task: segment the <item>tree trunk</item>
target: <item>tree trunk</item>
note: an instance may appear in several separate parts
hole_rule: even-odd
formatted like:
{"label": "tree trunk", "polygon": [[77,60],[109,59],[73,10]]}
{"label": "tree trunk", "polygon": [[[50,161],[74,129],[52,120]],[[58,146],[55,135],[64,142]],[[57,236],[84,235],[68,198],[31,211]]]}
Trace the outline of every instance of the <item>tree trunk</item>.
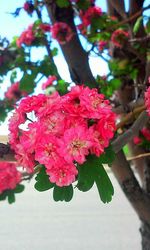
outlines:
{"label": "tree trunk", "polygon": [[146,222],[142,222],[141,228],[140,229],[142,240],[142,250],[150,250],[150,224],[149,224]]}

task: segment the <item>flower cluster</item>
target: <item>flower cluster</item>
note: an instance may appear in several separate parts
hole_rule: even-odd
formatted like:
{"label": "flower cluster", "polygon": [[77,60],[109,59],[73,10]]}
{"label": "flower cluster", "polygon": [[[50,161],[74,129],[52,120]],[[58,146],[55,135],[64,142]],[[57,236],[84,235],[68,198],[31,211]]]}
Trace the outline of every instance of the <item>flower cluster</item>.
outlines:
{"label": "flower cluster", "polygon": [[73,36],[73,32],[72,30],[67,23],[61,22],[57,22],[51,27],[52,37],[55,39],[61,44],[65,44],[65,43],[70,41],[71,40]]}
{"label": "flower cluster", "polygon": [[111,42],[117,47],[121,48],[127,40],[129,38],[129,34],[128,32],[121,29],[117,29],[119,30],[115,30],[112,34],[111,38]]}
{"label": "flower cluster", "polygon": [[150,116],[150,86],[145,93],[145,104],[147,108],[148,115]]}
{"label": "flower cluster", "polygon": [[86,11],[80,11],[80,17],[83,23],[83,25],[87,27],[87,26],[91,24],[91,23],[94,18],[98,18],[98,17],[102,16],[102,11],[100,7],[96,6],[91,6],[93,7],[89,7]]}
{"label": "flower cluster", "polygon": [[[89,89],[88,87],[80,86],[74,86],[70,92],[62,96],[55,92],[51,95],[47,96],[43,94],[36,96],[28,97],[23,99],[10,120],[9,127],[10,132],[9,141],[13,150],[15,151],[18,162],[29,172],[34,172],[34,166],[39,163],[45,165],[47,174],[48,174],[51,182],[59,186],[67,186],[76,180],[78,171],[77,170],[76,164],[83,164],[86,160],[86,155],[93,154],[99,156],[103,153],[105,148],[108,147],[110,139],[113,137],[115,129],[115,122],[116,116],[112,111],[108,100],[105,100],[104,95],[98,93],[96,89]],[[32,112],[36,118],[36,121],[25,123],[28,119],[27,116]],[[20,126],[22,124],[26,125],[26,129],[23,130]]]}
{"label": "flower cluster", "polygon": [[21,91],[19,87],[20,83],[18,82],[16,82],[12,84],[7,90],[5,94],[5,97],[10,101],[16,102],[18,100],[22,97],[27,95],[27,92],[23,91]]}
{"label": "flower cluster", "polygon": [[43,82],[42,88],[43,90],[52,85],[54,81],[58,80],[57,79],[56,76],[52,75],[54,76],[49,76],[46,82],[44,84]]}
{"label": "flower cluster", "polygon": [[41,24],[37,25],[32,24],[28,26],[27,30],[23,31],[21,35],[17,40],[16,43],[19,48],[21,48],[22,44],[24,44],[28,46],[32,45],[32,44],[35,40],[35,39],[39,37],[40,34],[41,36],[46,32],[50,32],[51,26],[49,24],[45,23],[39,23]]}
{"label": "flower cluster", "polygon": [[4,191],[6,190],[13,189],[15,188],[17,184],[21,181],[21,173],[17,170],[16,165],[15,163],[5,162],[0,162],[0,194]]}

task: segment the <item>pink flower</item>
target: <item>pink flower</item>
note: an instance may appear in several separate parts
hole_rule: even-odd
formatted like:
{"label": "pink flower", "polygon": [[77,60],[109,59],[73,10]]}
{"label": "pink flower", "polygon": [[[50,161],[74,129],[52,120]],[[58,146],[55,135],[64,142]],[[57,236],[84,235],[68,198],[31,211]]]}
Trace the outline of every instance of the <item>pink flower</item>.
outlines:
{"label": "pink flower", "polygon": [[6,94],[5,92],[5,97],[11,101],[15,101],[14,102],[18,100],[23,96],[26,96],[27,94],[27,92],[23,91],[22,92],[19,88],[20,83],[19,82],[15,82],[17,83],[14,83],[8,88]]}
{"label": "pink flower", "polygon": [[103,51],[108,43],[106,42],[108,41],[101,41],[103,40],[99,41],[98,45],[98,49],[101,51]]}
{"label": "pink flower", "polygon": [[113,44],[117,47],[120,47],[121,48],[125,43],[128,39],[129,37],[129,33],[126,31],[119,29],[117,30],[116,30],[112,33],[111,40]]}
{"label": "pink flower", "polygon": [[46,82],[44,84],[43,82],[42,88],[43,90],[52,85],[54,81],[58,80],[57,79],[56,76],[49,76]]}
{"label": "pink flower", "polygon": [[133,138],[133,141],[136,146],[137,145],[141,143],[142,143],[142,139],[140,137],[136,136]]}
{"label": "pink flower", "polygon": [[146,139],[146,140],[150,141],[150,130],[147,128],[143,128],[141,131],[141,132]]}
{"label": "pink flower", "polygon": [[43,23],[39,25],[39,28],[44,32],[50,32],[51,28],[51,26],[50,25],[46,23]]}
{"label": "pink flower", "polygon": [[145,103],[149,117],[150,115],[150,86],[145,93]]}
{"label": "pink flower", "polygon": [[64,157],[65,160],[69,163],[75,160],[76,161],[80,164],[82,164],[86,160],[85,156],[89,154],[89,150],[92,145],[91,138],[90,140],[88,130],[81,126],[76,126],[78,127],[71,128],[65,131],[64,135],[62,139],[58,141],[58,143],[60,147],[58,150],[60,154]]}
{"label": "pink flower", "polygon": [[97,6],[91,6],[93,7],[89,7],[85,12],[81,11],[80,14],[80,16],[82,20],[84,25],[86,26],[90,25],[93,19],[95,18],[95,19],[100,17],[101,15],[102,17],[102,12],[101,8],[100,8]]}
{"label": "pink flower", "polygon": [[51,165],[55,165],[57,161],[58,161],[60,157],[58,153],[57,152],[58,144],[57,146],[57,141],[54,135],[45,134],[47,135],[41,134],[35,148],[35,160],[36,160],[41,164],[45,164],[48,169],[49,169],[53,166]]}
{"label": "pink flower", "polygon": [[15,188],[17,185],[21,180],[21,174],[18,170],[17,172],[16,164],[15,163],[5,162],[0,162],[0,195],[3,191],[11,189],[15,189]]}
{"label": "pink flower", "polygon": [[73,32],[67,23],[61,22],[57,22],[51,27],[52,37],[55,39],[61,44],[64,44],[68,42],[72,39],[73,35]]}
{"label": "pink flower", "polygon": [[26,31],[22,32],[21,36],[17,39],[16,43],[19,48],[21,48],[22,44],[24,44],[28,46],[30,46],[35,39],[35,36],[33,30],[32,31],[33,25],[29,25],[27,29],[28,30],[24,30]]}
{"label": "pink flower", "polygon": [[56,183],[56,185],[61,187],[64,186],[68,186],[75,181],[76,177],[78,172],[74,164],[71,163],[69,164],[62,159],[61,161],[60,161],[51,168],[49,169],[47,169],[47,173],[50,177],[50,182],[55,183]]}
{"label": "pink flower", "polygon": [[34,6],[31,2],[27,1],[24,3],[23,9],[29,14],[32,14],[34,10]]}

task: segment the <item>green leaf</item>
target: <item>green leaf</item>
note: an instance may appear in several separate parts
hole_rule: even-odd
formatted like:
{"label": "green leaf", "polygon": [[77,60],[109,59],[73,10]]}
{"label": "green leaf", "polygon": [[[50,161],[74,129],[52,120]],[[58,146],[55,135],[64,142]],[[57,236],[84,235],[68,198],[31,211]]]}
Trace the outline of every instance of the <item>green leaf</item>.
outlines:
{"label": "green leaf", "polygon": [[16,79],[17,75],[17,71],[15,70],[13,71],[12,72],[10,78],[11,83],[14,83]]}
{"label": "green leaf", "polygon": [[99,156],[101,157],[98,159],[100,159],[100,163],[103,164],[110,164],[114,161],[115,157],[115,152],[113,151],[112,146],[110,146],[105,149],[105,153]]}
{"label": "green leaf", "polygon": [[142,23],[143,19],[143,18],[141,15],[136,21],[133,28],[133,32],[135,35],[138,31]]}
{"label": "green leaf", "polygon": [[13,190],[11,190],[8,195],[8,203],[11,204],[15,202],[15,196]]}
{"label": "green leaf", "polygon": [[147,23],[146,24],[146,32],[149,33],[150,33],[150,18],[149,18]]}
{"label": "green leaf", "polygon": [[61,8],[64,8],[69,6],[70,4],[71,3],[67,0],[56,0],[56,4]]}
{"label": "green leaf", "polygon": [[68,202],[72,199],[73,195],[73,186],[71,185],[63,187],[59,187],[55,185],[53,192],[53,198],[56,202],[59,201],[64,201]]}
{"label": "green leaf", "polygon": [[92,175],[92,164],[94,164],[90,161],[92,160],[87,160],[82,166],[78,166],[78,179],[77,188],[81,191],[85,192],[90,190],[92,187],[94,183],[94,179]]}
{"label": "green leaf", "polygon": [[[89,190],[91,189],[95,181],[100,197],[100,198],[104,203],[109,202],[112,200],[112,197],[114,193],[114,190],[110,180],[105,170],[102,165],[102,162],[101,157],[97,157],[93,155],[91,155],[87,157],[87,161],[81,166],[78,166],[78,171],[79,171],[77,187],[79,190],[84,192]],[[108,154],[108,149],[107,152]]]}
{"label": "green leaf", "polygon": [[20,184],[18,184],[14,190],[15,193],[19,193],[23,192],[25,188],[24,185]]}
{"label": "green leaf", "polygon": [[113,194],[114,196],[114,189],[108,175],[107,174],[105,170],[102,165],[98,166],[94,166],[94,172],[96,185],[100,196],[100,199],[104,202],[102,203],[107,203],[111,201],[112,199]]}
{"label": "green leaf", "polygon": [[36,77],[35,74],[30,74],[24,73],[24,74],[21,80],[20,81],[20,90],[25,91],[29,93],[33,91],[35,86],[35,82],[34,81]]}
{"label": "green leaf", "polygon": [[114,78],[109,81],[109,82],[111,85],[113,89],[113,90],[117,90],[120,86],[121,84],[121,80],[118,78]]}
{"label": "green leaf", "polygon": [[37,175],[35,179],[36,181],[35,185],[34,186],[37,191],[42,192],[50,189],[53,188],[54,184],[51,183],[47,174],[46,173],[45,168],[43,165],[40,171]]}

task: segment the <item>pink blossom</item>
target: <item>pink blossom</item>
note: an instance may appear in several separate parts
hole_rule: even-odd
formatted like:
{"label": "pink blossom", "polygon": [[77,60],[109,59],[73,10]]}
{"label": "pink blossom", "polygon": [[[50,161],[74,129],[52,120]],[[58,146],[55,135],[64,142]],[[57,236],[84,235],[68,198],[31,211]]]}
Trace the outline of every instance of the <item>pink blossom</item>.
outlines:
{"label": "pink blossom", "polygon": [[80,16],[82,20],[84,25],[86,26],[90,25],[93,19],[96,18],[100,18],[98,17],[102,16],[102,11],[100,7],[96,6],[91,6],[93,7],[89,7],[86,11],[83,12],[83,11],[80,12]]}
{"label": "pink blossom", "polygon": [[0,195],[3,191],[11,189],[15,189],[15,188],[17,185],[21,180],[21,173],[17,170],[16,165],[15,163],[5,162],[0,162]]}
{"label": "pink blossom", "polygon": [[14,83],[8,88],[6,94],[5,92],[5,97],[11,101],[15,101],[19,100],[22,96],[26,96],[27,94],[27,92],[23,91],[22,92],[19,88],[20,83],[19,82],[15,82],[17,83]]}
{"label": "pink blossom", "polygon": [[145,93],[145,103],[149,117],[150,115],[150,86]]}
{"label": "pink blossom", "polygon": [[68,42],[72,39],[73,35],[73,32],[67,23],[61,22],[57,22],[51,27],[52,37],[55,39],[61,44],[64,44]]}
{"label": "pink blossom", "polygon": [[101,51],[103,51],[108,43],[109,42],[105,41],[102,40],[98,42],[98,49]]}
{"label": "pink blossom", "polygon": [[50,182],[55,183],[56,183],[56,185],[61,187],[64,186],[68,186],[75,181],[76,177],[78,172],[74,164],[71,163],[69,164],[62,159],[63,160],[59,161],[60,162],[52,167],[53,168],[47,169],[47,173],[50,177]]}
{"label": "pink blossom", "polygon": [[58,80],[57,79],[56,76],[49,76],[46,82],[44,84],[43,82],[42,88],[43,90],[52,85],[54,81]]}
{"label": "pink blossom", "polygon": [[76,161],[80,164],[82,164],[86,160],[85,156],[89,154],[89,150],[92,145],[92,144],[91,140],[89,136],[88,130],[81,126],[76,126],[78,127],[71,128],[65,131],[63,138],[58,142],[60,147],[58,150],[60,154],[64,157],[65,160],[69,163],[75,160]]}
{"label": "pink blossom", "polygon": [[113,44],[117,47],[120,47],[121,48],[128,39],[129,38],[129,34],[128,32],[121,29],[117,29],[119,30],[116,30],[112,33],[111,40]]}
{"label": "pink blossom", "polygon": [[23,6],[23,8],[28,14],[32,14],[34,10],[34,5],[30,2],[26,1]]}
{"label": "pink blossom", "polygon": [[150,130],[147,128],[143,128],[141,131],[141,132],[146,139],[146,140],[150,141]]}
{"label": "pink blossom", "polygon": [[24,30],[26,31],[22,32],[21,36],[17,39],[16,43],[19,48],[21,48],[22,44],[24,44],[28,46],[30,46],[35,39],[35,37],[34,33],[32,29],[33,29],[33,25],[29,25],[27,29],[28,30]]}
{"label": "pink blossom", "polygon": [[57,151],[58,145],[57,146],[57,141],[55,137],[56,136],[46,134],[46,135],[43,134],[40,136],[35,148],[35,159],[41,164],[45,164],[47,168],[51,168],[52,165],[56,165],[54,164],[58,161],[60,157]]}
{"label": "pink blossom", "polygon": [[44,32],[50,32],[51,28],[51,26],[49,24],[45,23],[41,23],[39,26],[40,29]]}
{"label": "pink blossom", "polygon": [[136,136],[133,138],[133,141],[136,146],[137,145],[141,143],[142,143],[142,139],[140,137]]}

